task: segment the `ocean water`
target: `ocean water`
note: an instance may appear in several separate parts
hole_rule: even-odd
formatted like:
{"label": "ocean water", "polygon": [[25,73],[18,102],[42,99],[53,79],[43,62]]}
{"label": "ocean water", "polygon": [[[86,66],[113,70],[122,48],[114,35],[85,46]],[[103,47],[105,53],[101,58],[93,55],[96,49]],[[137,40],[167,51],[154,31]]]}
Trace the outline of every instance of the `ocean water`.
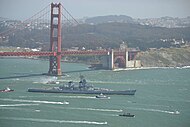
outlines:
{"label": "ocean water", "polygon": [[[0,89],[4,89],[7,86],[15,90],[14,92],[4,93],[0,93],[0,127],[43,127],[41,126],[50,127],[97,127],[101,126],[110,127],[189,127],[190,125],[190,68],[164,68],[120,71],[100,70],[89,70],[87,65],[74,63],[62,63],[62,70],[67,75],[57,79],[58,80],[63,83],[71,80],[78,82],[80,74],[85,76],[88,82],[95,86],[117,90],[132,89],[137,89],[136,95],[132,96],[110,95],[110,99],[97,99],[92,95],[55,94],[53,93],[31,93],[27,92],[27,88],[48,88],[60,85],[50,84],[45,84],[45,82],[56,79],[57,78],[43,75],[40,74],[48,72],[49,61],[14,58],[0,58]],[[129,112],[136,116],[133,118],[129,118],[118,116],[124,112]]]}

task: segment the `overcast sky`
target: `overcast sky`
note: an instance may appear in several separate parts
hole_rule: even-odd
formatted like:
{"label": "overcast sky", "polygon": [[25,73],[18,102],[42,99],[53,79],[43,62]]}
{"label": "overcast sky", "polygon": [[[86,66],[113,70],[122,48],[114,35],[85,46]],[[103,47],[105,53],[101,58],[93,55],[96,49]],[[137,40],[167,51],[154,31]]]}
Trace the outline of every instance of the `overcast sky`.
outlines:
{"label": "overcast sky", "polygon": [[76,18],[90,17],[108,15],[125,15],[130,16],[133,18],[154,18],[167,16],[176,17],[185,17],[190,16],[190,0],[0,0],[0,17],[3,17],[11,19],[18,19],[22,20],[26,19],[30,17],[52,2],[61,2],[64,7]]}

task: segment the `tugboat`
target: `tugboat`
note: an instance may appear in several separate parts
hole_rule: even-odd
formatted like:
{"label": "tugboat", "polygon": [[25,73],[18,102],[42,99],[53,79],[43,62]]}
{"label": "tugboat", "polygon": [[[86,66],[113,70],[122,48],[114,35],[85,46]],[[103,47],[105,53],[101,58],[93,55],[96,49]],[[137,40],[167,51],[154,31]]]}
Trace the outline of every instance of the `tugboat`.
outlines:
{"label": "tugboat", "polygon": [[100,95],[96,95],[96,98],[101,99],[110,99],[110,97],[106,96],[101,93]]}
{"label": "tugboat", "polygon": [[128,117],[135,117],[135,115],[134,114],[126,113],[122,113],[124,114],[119,114],[119,116]]}
{"label": "tugboat", "polygon": [[0,92],[13,92],[15,90],[13,90],[8,87],[6,89],[0,90]]}
{"label": "tugboat", "polygon": [[31,88],[28,89],[28,92],[33,92],[50,93],[60,93],[77,94],[96,94],[113,95],[135,95],[136,90],[134,89],[135,90],[128,89],[130,90],[122,90],[118,91],[102,88],[97,88],[90,84],[87,84],[86,80],[85,80],[84,76],[80,76],[80,80],[79,84],[76,84],[71,81],[67,83],[69,84],[63,84],[62,86],[50,88],[48,89]]}

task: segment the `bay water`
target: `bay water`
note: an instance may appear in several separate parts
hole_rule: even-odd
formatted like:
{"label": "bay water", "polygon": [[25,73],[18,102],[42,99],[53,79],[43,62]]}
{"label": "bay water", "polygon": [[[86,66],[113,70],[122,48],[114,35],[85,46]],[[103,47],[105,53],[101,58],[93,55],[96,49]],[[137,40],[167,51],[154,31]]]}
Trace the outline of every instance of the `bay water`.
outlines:
{"label": "bay water", "polygon": [[[10,58],[0,58],[0,90],[9,87],[15,91],[13,92],[0,92],[0,127],[62,127],[60,126],[69,127],[97,127],[101,126],[110,127],[190,127],[190,68],[161,68],[117,71],[105,70],[90,70],[87,65],[76,63],[62,63],[62,70],[66,76],[57,77],[41,75],[48,72],[49,62],[44,60],[37,60],[17,58]],[[70,81],[79,82],[79,75],[84,75],[88,83],[95,85],[93,86],[117,90],[134,89],[138,90],[134,96],[124,95],[109,95],[110,99],[96,99],[94,95],[80,95],[48,93],[35,93],[27,92],[27,88],[48,88],[61,85],[59,84],[47,84],[45,83],[51,80],[57,80],[61,82],[61,84]],[[130,118],[118,116],[124,112],[129,112],[136,117]]]}

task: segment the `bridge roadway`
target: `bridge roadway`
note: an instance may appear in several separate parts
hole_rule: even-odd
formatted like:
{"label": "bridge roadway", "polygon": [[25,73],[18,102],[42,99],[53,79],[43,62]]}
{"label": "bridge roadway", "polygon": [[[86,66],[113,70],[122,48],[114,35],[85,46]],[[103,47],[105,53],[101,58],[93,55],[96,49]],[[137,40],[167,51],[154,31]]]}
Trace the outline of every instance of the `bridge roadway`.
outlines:
{"label": "bridge roadway", "polygon": [[[45,52],[0,52],[0,56],[55,56],[59,53],[55,52],[47,52],[43,51]],[[61,52],[61,55],[64,56],[70,56],[85,55],[92,55],[90,56],[95,55],[109,55],[109,51],[103,50],[97,50],[95,51],[65,51]]]}

